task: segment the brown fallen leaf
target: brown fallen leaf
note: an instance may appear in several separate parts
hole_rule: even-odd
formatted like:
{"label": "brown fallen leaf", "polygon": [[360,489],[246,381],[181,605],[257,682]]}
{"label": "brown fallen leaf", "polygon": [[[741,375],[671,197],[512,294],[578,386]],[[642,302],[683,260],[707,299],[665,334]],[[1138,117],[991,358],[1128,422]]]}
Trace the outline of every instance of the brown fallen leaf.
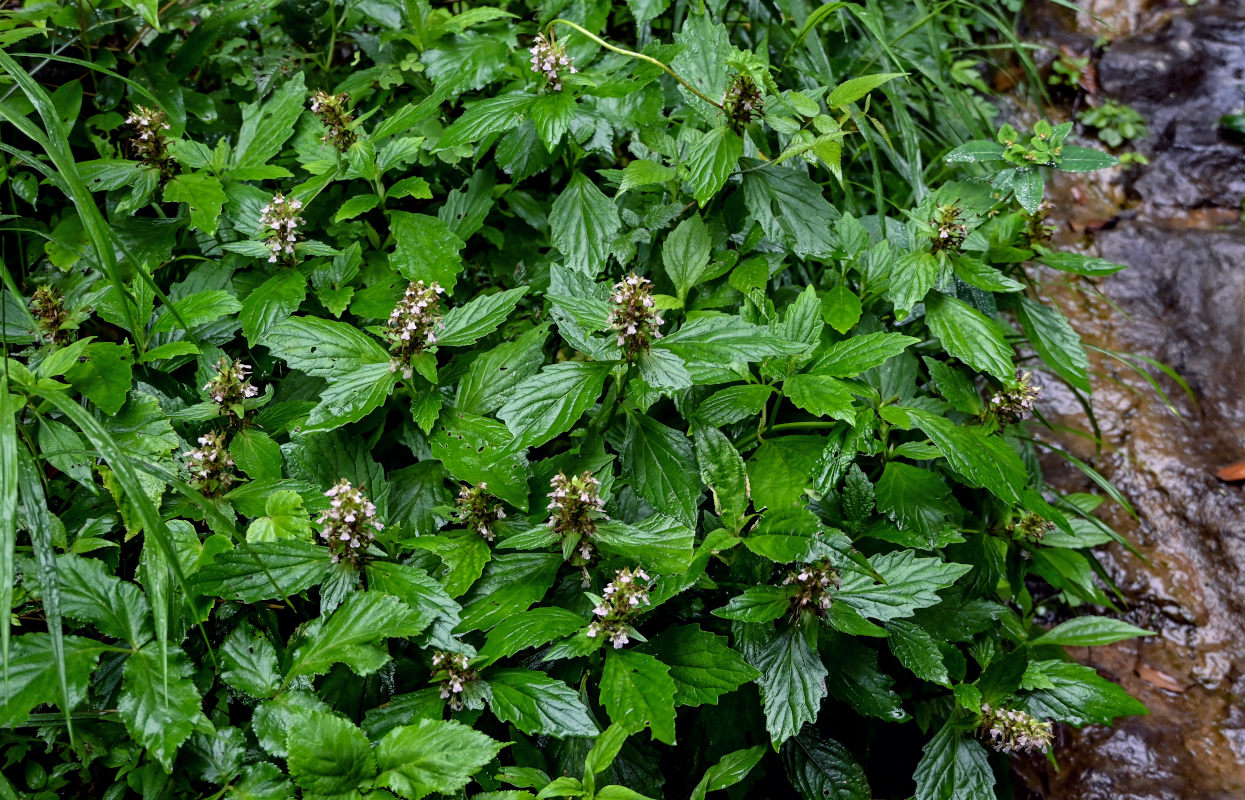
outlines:
{"label": "brown fallen leaf", "polygon": [[1216,473],[1217,477],[1225,481],[1236,481],[1245,480],[1245,460],[1232,465],[1221,468]]}
{"label": "brown fallen leaf", "polygon": [[1175,678],[1161,671],[1142,664],[1137,667],[1138,676],[1143,680],[1163,690],[1179,693],[1183,693],[1186,687]]}

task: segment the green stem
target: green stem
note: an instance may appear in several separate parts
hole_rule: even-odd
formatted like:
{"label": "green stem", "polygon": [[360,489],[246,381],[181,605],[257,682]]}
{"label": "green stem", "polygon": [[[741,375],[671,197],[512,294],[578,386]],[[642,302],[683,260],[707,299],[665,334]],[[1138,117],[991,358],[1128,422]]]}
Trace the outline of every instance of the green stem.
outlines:
{"label": "green stem", "polygon": [[[793,430],[815,430],[831,428],[840,423],[835,420],[809,421],[773,424],[765,433],[770,433]],[[741,450],[752,442],[761,438],[759,432],[754,432],[737,444],[737,449]]]}
{"label": "green stem", "polygon": [[663,70],[691,93],[718,109],[723,110],[723,105],[707,96],[697,89],[684,78],[664,63],[652,57],[612,45],[574,22],[559,18],[549,23],[549,28],[557,24],[565,25],[581,33],[608,50],[655,65]]}

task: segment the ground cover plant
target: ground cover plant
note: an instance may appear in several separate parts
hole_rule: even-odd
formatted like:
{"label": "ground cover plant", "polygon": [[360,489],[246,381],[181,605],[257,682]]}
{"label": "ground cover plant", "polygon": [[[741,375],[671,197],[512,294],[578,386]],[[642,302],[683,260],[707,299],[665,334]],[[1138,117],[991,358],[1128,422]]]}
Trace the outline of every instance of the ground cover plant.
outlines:
{"label": "ground cover plant", "polygon": [[979,66],[1011,44],[996,4],[560,2],[541,4],[243,2],[23,6],[0,16],[5,203],[0,404],[0,797],[425,798],[917,797],[921,800],[1006,796],[1009,755],[1047,751],[1060,726],[1104,723],[1145,709],[1061,646],[1103,644],[1145,632],[1101,614],[1114,606],[1089,548],[1119,538],[1092,515],[1099,502],[1124,500],[1081,461],[1102,492],[1061,496],[1042,480],[1039,388],[1061,381],[1089,406],[1089,361],[1077,335],[1036,283],[1036,264],[1090,281],[1120,266],[1050,249],[1042,199],[1049,171],[1110,168],[1114,158],[1064,141],[1071,125],[998,126]]}

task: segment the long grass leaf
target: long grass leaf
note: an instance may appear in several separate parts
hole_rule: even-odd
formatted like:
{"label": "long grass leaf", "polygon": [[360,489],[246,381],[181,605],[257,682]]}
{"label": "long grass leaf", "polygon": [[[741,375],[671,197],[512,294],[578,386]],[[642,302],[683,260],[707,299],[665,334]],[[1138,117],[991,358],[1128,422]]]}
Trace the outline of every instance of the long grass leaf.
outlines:
{"label": "long grass leaf", "polygon": [[39,580],[43,590],[42,603],[53,654],[56,660],[60,704],[72,744],[73,738],[73,726],[69,715],[71,710],[63,636],[59,572],[57,568],[52,532],[55,524],[47,507],[42,475],[31,455],[20,450],[18,455],[20,502],[31,541]]}
{"label": "long grass leaf", "polygon": [[3,677],[8,694],[10,629],[10,621],[14,588],[16,580],[15,556],[16,536],[16,512],[18,488],[17,438],[14,396],[9,393],[8,374],[0,376],[0,660],[3,664]]}
{"label": "long grass leaf", "polygon": [[[146,496],[129,459],[112,437],[90,413],[68,396],[56,390],[36,390],[39,396],[71,420],[93,445],[108,464],[142,520],[146,537],[152,537],[166,560],[183,592],[190,597],[189,583],[177,557],[170,534],[157,508]],[[167,631],[157,631],[162,654],[162,675],[167,685]]]}

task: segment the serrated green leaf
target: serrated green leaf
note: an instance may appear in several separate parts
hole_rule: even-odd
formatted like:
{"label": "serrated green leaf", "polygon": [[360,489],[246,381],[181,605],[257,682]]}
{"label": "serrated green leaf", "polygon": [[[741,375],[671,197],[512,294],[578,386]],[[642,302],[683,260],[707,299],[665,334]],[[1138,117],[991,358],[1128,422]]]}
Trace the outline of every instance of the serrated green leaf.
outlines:
{"label": "serrated green leaf", "polygon": [[458,722],[425,719],[390,731],[376,747],[375,759],[381,773],[377,780],[378,785],[388,787],[401,796],[417,800],[431,793],[451,794],[463,788],[474,774],[495,757],[505,745]]}
{"label": "serrated green leaf", "polygon": [[299,676],[324,674],[334,663],[344,663],[359,675],[367,675],[379,668],[389,657],[383,642],[386,638],[415,635],[420,626],[412,623],[411,609],[398,598],[373,591],[353,593],[339,606],[327,620],[317,619],[303,630],[298,647],[294,650],[286,676],[286,683]]}
{"label": "serrated green leaf", "polygon": [[145,748],[167,771],[171,771],[178,749],[195,728],[209,724],[201,709],[202,700],[190,676],[193,668],[180,649],[171,648],[163,655],[158,647],[152,645],[132,653],[125,662],[122,688],[117,707],[118,713],[131,737]]}
{"label": "serrated green leaf", "polygon": [[1089,361],[1080,337],[1060,311],[1056,308],[1021,297],[1016,311],[1017,317],[1025,333],[1044,363],[1076,388],[1087,393],[1091,391],[1088,375]]}
{"label": "serrated green leaf", "polygon": [[649,729],[653,739],[671,745],[675,743],[675,722],[674,700],[676,684],[669,674],[669,668],[651,655],[623,649],[610,651],[607,655],[601,680],[600,701],[609,714],[611,720],[632,732]]}
{"label": "serrated green leaf", "polygon": [[947,722],[926,745],[914,776],[916,781],[916,800],[995,800],[995,779],[988,760],[987,752],[981,744]]}
{"label": "serrated green leaf", "polygon": [[312,711],[300,718],[300,724],[294,735],[290,736],[288,762],[290,775],[305,794],[320,797],[348,797],[377,774],[377,759],[367,738],[359,728],[348,720],[336,714],[323,711]]}
{"label": "serrated green leaf", "polygon": [[493,332],[506,320],[526,291],[527,287],[517,288],[478,297],[464,305],[454,307],[447,312],[437,333],[437,344],[442,347],[470,345]]}
{"label": "serrated green leaf", "polygon": [[695,510],[701,494],[701,486],[691,441],[685,434],[665,426],[647,415],[628,415],[626,433],[620,453],[621,460],[631,479],[631,484],[638,495],[657,508],[666,509],[684,524],[692,524],[695,519]]}
{"label": "serrated green leaf", "polygon": [[908,73],[877,73],[857,77],[845,81],[834,88],[826,99],[827,106],[831,108],[841,108],[863,98],[872,91],[882,85],[897,78],[903,77]]}
{"label": "serrated green leaf", "polygon": [[597,736],[598,730],[586,707],[575,692],[564,683],[534,670],[518,669],[503,669],[490,672],[488,676],[489,704],[494,714],[503,721],[512,723],[521,731],[530,735],[547,735],[559,738]]}
{"label": "serrated green leaf", "polygon": [[904,352],[910,346],[920,342],[917,338],[898,333],[880,332],[850,337],[827,347],[808,369],[809,374],[845,378],[854,377],[869,369],[883,364],[890,359]]}
{"label": "serrated green leaf", "polygon": [[1030,646],[1051,645],[1074,647],[1101,646],[1140,636],[1156,635],[1155,633],[1129,624],[1121,620],[1098,616],[1089,615],[1074,618],[1058,625],[1029,642]]}
{"label": "serrated green leaf", "polygon": [[721,190],[736,167],[743,152],[743,140],[728,126],[718,126],[706,132],[689,145],[683,162],[688,174],[688,182],[692,190],[692,195],[702,208]]}
{"label": "serrated green leaf", "polygon": [[612,200],[600,191],[591,180],[577,171],[567,186],[554,202],[549,218],[552,244],[563,254],[566,265],[579,272],[594,277],[602,272],[613,240],[621,226],[619,213]]}
{"label": "serrated green leaf", "polygon": [[272,697],[280,687],[281,679],[275,647],[268,638],[260,634],[248,623],[242,623],[227,637],[221,650],[222,668],[221,679],[232,688],[256,698],[262,699]]}
{"label": "serrated green leaf", "polygon": [[735,627],[738,650],[762,675],[757,679],[766,719],[766,728],[774,745],[779,745],[798,733],[804,724],[816,722],[822,700],[826,695],[826,669],[817,655],[809,646],[800,628],[785,626],[776,630],[770,625],[742,623]]}
{"label": "serrated green leaf", "polygon": [[524,446],[537,446],[570,429],[583,413],[593,406],[600,396],[610,365],[598,362],[564,362],[545,367],[541,372],[517,385],[510,400],[498,410],[497,414],[518,442],[522,442]]}
{"label": "serrated green leaf", "polygon": [[792,783],[806,800],[869,800],[872,796],[864,771],[845,747],[835,740],[823,736],[814,727],[804,727],[801,733],[784,744],[781,751],[782,759]]}
{"label": "serrated green leaf", "polygon": [[668,628],[644,647],[669,667],[669,674],[675,684],[674,704],[682,706],[716,705],[722,696],[759,677],[760,673],[745,661],[740,654],[730,649],[725,638],[707,632],[695,625]]}

